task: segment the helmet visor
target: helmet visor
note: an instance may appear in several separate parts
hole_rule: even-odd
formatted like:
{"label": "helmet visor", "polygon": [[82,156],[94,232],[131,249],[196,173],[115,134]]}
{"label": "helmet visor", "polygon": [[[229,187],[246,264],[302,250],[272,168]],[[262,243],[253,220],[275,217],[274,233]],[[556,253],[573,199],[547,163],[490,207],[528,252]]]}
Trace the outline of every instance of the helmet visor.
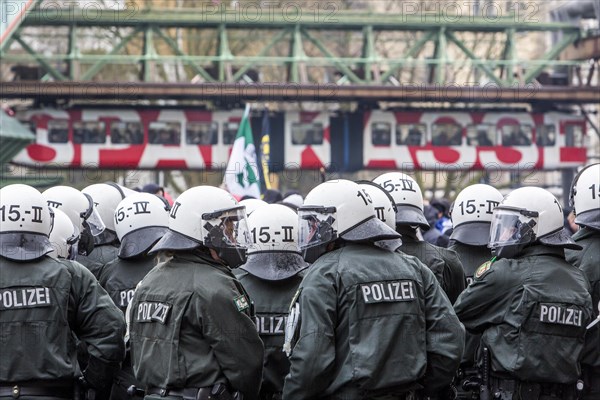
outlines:
{"label": "helmet visor", "polygon": [[97,236],[101,234],[105,229],[105,225],[102,220],[98,211],[94,205],[91,210],[88,214],[88,216],[85,220],[85,222],[88,225],[93,236]]}
{"label": "helmet visor", "polygon": [[204,213],[202,216],[204,227],[208,233],[205,239],[205,246],[218,248],[231,247],[247,249],[251,243],[244,205],[234,208],[219,210],[209,213]]}
{"label": "helmet visor", "polygon": [[82,219],[83,219],[84,223],[88,225],[93,236],[97,236],[104,231],[105,225],[99,213],[91,196],[87,193],[83,193],[89,202],[89,206],[87,210],[79,214]]}
{"label": "helmet visor", "polygon": [[493,213],[493,217],[490,229],[490,238],[488,247],[492,248],[521,243],[528,242],[537,236],[538,216],[540,215],[534,211],[529,211],[524,209],[504,207],[497,207]]}
{"label": "helmet visor", "polygon": [[337,226],[336,211],[335,207],[302,207],[298,209],[299,223],[299,245],[302,250],[318,245],[330,242],[336,239],[338,231]]}

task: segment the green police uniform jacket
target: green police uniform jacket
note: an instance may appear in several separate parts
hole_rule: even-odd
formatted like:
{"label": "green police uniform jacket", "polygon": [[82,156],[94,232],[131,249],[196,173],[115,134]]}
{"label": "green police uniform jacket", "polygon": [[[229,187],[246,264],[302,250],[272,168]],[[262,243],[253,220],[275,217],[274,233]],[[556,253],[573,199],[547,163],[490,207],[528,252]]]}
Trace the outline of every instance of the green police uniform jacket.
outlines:
{"label": "green police uniform jacket", "polygon": [[527,247],[516,259],[504,259],[485,264],[476,272],[474,281],[463,293],[455,304],[455,311],[469,332],[482,333],[482,344],[490,349],[492,372],[508,374],[516,379],[533,382],[574,383],[580,372],[578,361],[584,342],[585,329],[592,316],[591,301],[586,280],[581,271],[566,262],[563,249],[540,245]]}
{"label": "green police uniform jacket", "polygon": [[109,294],[116,305],[125,313],[128,305],[133,296],[136,286],[144,277],[156,264],[156,259],[152,256],[142,256],[134,258],[124,259],[118,257],[104,266],[99,277],[99,282]]}
{"label": "green police uniform jacket", "polygon": [[419,240],[414,233],[408,232],[401,230],[402,238],[402,243],[400,250],[409,255],[416,257],[428,267],[429,267],[442,287],[452,304],[454,302],[465,288],[466,284],[465,275],[459,257],[454,251],[433,245],[425,241]]}
{"label": "green police uniform jacket", "polygon": [[[490,249],[486,246],[479,246],[469,245],[453,240],[448,249],[455,251],[457,255],[458,255],[465,273],[467,285],[473,282],[475,272],[485,262],[490,261],[492,257]],[[467,332],[465,348],[461,364],[467,367],[474,365],[476,358],[476,353],[479,346],[481,336]]]}
{"label": "green police uniform jacket", "polygon": [[[32,380],[73,380],[79,373],[76,350],[73,334],[86,344],[91,357],[89,369],[85,373],[102,375],[111,366],[116,366],[124,358],[124,344],[125,322],[122,314],[89,271],[81,265],[75,262],[44,257],[28,262],[16,262],[0,257],[0,335],[3,339],[0,360],[0,384]],[[107,376],[87,376],[90,381],[105,380]]]}
{"label": "green police uniform jacket", "polygon": [[366,393],[382,390],[387,393],[393,390],[401,391],[413,387],[416,382],[423,384],[429,392],[434,392],[450,383],[459,363],[464,345],[464,329],[459,322],[447,298],[431,272],[416,258],[366,245],[350,244],[322,256],[310,267],[292,304],[292,309],[299,303],[300,321],[293,336],[297,338],[290,357],[291,368],[284,385],[284,399],[312,399],[334,394],[349,399],[363,399]]}
{"label": "green police uniform jacket", "polygon": [[486,246],[477,246],[469,245],[456,241],[452,241],[448,249],[454,251],[458,256],[465,275],[467,286],[474,281],[473,277],[475,273],[480,266],[492,258],[491,250]]}
{"label": "green police uniform jacket", "polygon": [[263,376],[261,393],[277,393],[282,392],[284,379],[289,371],[289,361],[283,350],[285,328],[290,303],[302,280],[304,271],[284,280],[270,281],[259,278],[242,269],[235,269],[236,275],[251,297],[255,305],[256,314],[255,319],[257,330],[265,346],[265,352]]}
{"label": "green police uniform jacket", "polygon": [[218,264],[208,255],[197,252],[178,252],[170,260],[159,264],[148,273],[137,289],[131,303],[130,342],[135,377],[149,387],[174,388],[208,387],[216,383],[229,383],[233,389],[242,392],[245,399],[257,399],[261,381],[264,349],[251,316],[251,303],[243,288],[228,267]]}
{"label": "green police uniform jacket", "polygon": [[98,279],[105,264],[112,261],[117,257],[119,246],[114,244],[104,244],[102,245],[96,245],[91,253],[87,256],[81,255],[77,255],[77,261],[90,270],[94,276]]}
{"label": "green police uniform jacket", "polygon": [[[154,256],[143,255],[133,258],[126,259],[118,258],[108,263],[102,269],[99,277],[99,281],[111,297],[113,301],[121,310],[125,314],[128,305],[133,296],[136,286],[144,277],[156,264],[156,260]],[[120,370],[116,376],[111,395],[111,400],[126,399],[131,399],[124,390],[132,385],[141,388],[144,386],[134,378],[130,355],[128,351],[126,358],[122,364]]]}
{"label": "green police uniform jacket", "polygon": [[[566,252],[567,260],[575,266],[580,268],[589,281],[591,288],[592,303],[594,311],[594,316],[598,318],[598,308],[600,301],[600,231],[584,227],[574,234],[572,238],[584,249],[580,251],[570,250]],[[597,324],[586,333],[586,345],[583,355],[582,364],[600,369],[600,324]]]}

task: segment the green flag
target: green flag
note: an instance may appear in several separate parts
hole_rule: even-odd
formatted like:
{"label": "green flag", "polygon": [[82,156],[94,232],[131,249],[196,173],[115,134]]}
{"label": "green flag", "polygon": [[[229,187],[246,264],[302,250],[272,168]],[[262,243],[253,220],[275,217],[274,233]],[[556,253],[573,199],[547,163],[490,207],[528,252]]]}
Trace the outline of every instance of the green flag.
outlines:
{"label": "green flag", "polygon": [[247,105],[236,136],[225,173],[224,181],[230,193],[239,198],[248,195],[256,198],[260,198],[260,187],[257,158],[249,117],[250,105]]}

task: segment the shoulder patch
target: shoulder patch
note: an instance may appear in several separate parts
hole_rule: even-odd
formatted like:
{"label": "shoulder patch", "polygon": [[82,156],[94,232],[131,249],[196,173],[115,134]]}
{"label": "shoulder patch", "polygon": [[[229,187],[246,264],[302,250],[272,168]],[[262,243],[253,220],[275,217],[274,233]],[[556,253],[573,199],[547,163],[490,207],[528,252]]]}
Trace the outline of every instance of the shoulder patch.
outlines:
{"label": "shoulder patch", "polygon": [[249,302],[246,296],[242,295],[235,298],[234,297],[234,302],[239,312],[240,311],[241,312],[249,308]]}
{"label": "shoulder patch", "polygon": [[474,278],[477,279],[481,278],[487,271],[489,271],[492,265],[492,260],[485,262],[475,271]]}

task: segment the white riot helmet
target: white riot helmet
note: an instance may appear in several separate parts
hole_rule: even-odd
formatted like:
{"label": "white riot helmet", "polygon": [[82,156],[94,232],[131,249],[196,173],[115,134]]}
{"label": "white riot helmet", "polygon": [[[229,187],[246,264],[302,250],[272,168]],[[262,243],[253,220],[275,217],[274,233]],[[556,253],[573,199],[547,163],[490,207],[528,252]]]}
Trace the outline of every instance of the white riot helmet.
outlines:
{"label": "white riot helmet", "polygon": [[49,237],[53,250],[49,255],[54,258],[75,259],[78,252],[77,248],[77,244],[79,237],[79,232],[77,228],[73,226],[72,222],[64,212],[59,209],[54,209],[50,208],[50,209],[54,216],[53,228]]}
{"label": "white riot helmet", "polygon": [[321,184],[316,187],[307,195],[303,205],[298,209],[299,225],[299,241],[303,256],[307,262],[312,263],[326,251],[327,244],[340,238],[352,242],[375,242],[379,240],[399,239],[400,235],[376,218],[372,200],[367,192],[356,183],[348,180],[333,180]]}
{"label": "white riot helmet", "polygon": [[276,204],[269,204],[258,209],[248,217],[248,226],[252,243],[248,251],[248,260],[241,268],[262,279],[271,280],[283,280],[295,275],[308,266],[301,257],[298,242],[298,215],[290,208],[284,205]]}
{"label": "white riot helmet", "polygon": [[546,245],[580,250],[581,246],[576,244],[564,229],[563,212],[558,200],[548,191],[540,188],[532,187],[523,187],[513,191],[504,197],[503,201],[494,209],[490,232],[489,246],[492,250],[492,254],[499,258],[512,258],[518,255],[528,245],[538,241]]}
{"label": "white riot helmet", "polygon": [[397,208],[396,217],[396,225],[418,226],[427,231],[430,227],[423,213],[423,199],[421,189],[415,180],[406,174],[398,172],[390,172],[379,176],[373,180],[391,195]]}
{"label": "white riot helmet", "polygon": [[459,193],[454,202],[450,212],[453,225],[453,230],[450,239],[464,244],[478,246],[484,246],[488,244],[490,228],[494,208],[499,205],[503,198],[502,194],[492,186],[484,184],[477,184],[466,187]]}
{"label": "white riot helmet", "polygon": [[570,196],[570,204],[573,208],[576,217],[574,222],[579,225],[589,227],[593,229],[600,230],[600,163],[596,163],[588,166],[581,170],[573,180]]}
{"label": "white riot helmet", "polygon": [[107,182],[105,183],[93,184],[81,190],[85,194],[89,194],[92,198],[95,206],[100,216],[106,227],[106,231],[115,232],[114,214],[118,204],[127,196],[138,193],[130,189],[121,186],[113,182]]}
{"label": "white riot helmet", "polygon": [[46,190],[42,193],[47,202],[48,206],[59,209],[65,213],[71,220],[74,226],[80,231],[79,250],[80,254],[84,255],[88,255],[93,251],[94,245],[94,237],[104,232],[105,226],[95,206],[91,196],[71,187],[65,186],[56,186]]}
{"label": "white riot helmet", "polygon": [[61,209],[70,218],[74,226],[82,231],[86,222],[88,224],[92,234],[95,236],[99,234],[105,229],[105,225],[96,208],[90,195],[81,192],[74,188],[66,186],[56,186],[46,190],[42,193],[49,207]]}
{"label": "white riot helmet", "polygon": [[250,199],[241,200],[238,204],[245,206],[246,212],[247,217],[248,217],[257,209],[261,207],[270,204],[260,199],[255,199]]}
{"label": "white riot helmet", "polygon": [[393,229],[395,229],[396,221],[396,207],[393,199],[390,194],[379,185],[370,181],[358,181],[359,186],[367,192],[372,200],[377,218]]}
{"label": "white riot helmet", "polygon": [[0,189],[0,255],[11,260],[22,261],[35,260],[52,251],[49,236],[53,223],[51,215],[45,200],[41,193],[36,189],[30,186],[21,184],[13,184]]}
{"label": "white riot helmet", "polygon": [[121,243],[118,254],[119,257],[124,259],[138,256],[149,250],[168,230],[170,206],[165,199],[156,195],[148,193],[136,193],[127,197],[118,203],[113,218],[117,236]]}
{"label": "white riot helmet", "polygon": [[244,206],[239,205],[233,196],[225,190],[210,186],[199,186],[188,189],[177,198],[170,212],[169,229],[163,238],[152,248],[151,252],[163,250],[182,250],[193,249],[202,245],[216,250],[220,258],[226,261],[230,267],[237,267],[245,261],[245,252],[250,242]]}

